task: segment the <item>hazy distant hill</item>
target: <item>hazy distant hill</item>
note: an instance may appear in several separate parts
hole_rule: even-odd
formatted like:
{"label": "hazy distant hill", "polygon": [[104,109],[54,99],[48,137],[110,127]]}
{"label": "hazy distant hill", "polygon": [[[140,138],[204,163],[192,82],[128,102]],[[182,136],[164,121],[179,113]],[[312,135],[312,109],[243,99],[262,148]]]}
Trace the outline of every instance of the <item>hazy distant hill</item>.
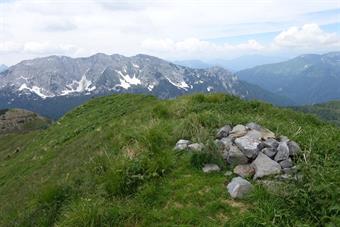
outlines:
{"label": "hazy distant hill", "polygon": [[331,100],[340,99],[340,52],[334,52],[322,55],[313,54],[303,55],[284,62],[259,66],[241,71],[237,73],[240,79],[257,85],[276,94],[285,96],[293,100],[300,105],[326,102]]}

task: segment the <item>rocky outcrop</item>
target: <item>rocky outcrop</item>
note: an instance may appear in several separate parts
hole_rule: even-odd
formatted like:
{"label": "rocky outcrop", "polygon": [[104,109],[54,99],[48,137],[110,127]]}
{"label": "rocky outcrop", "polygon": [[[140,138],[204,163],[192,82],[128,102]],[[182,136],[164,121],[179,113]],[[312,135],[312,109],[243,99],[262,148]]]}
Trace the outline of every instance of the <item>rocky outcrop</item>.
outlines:
{"label": "rocky outcrop", "polygon": [[[233,127],[229,125],[225,125],[221,128],[217,130],[215,144],[225,161],[227,165],[234,167],[233,171],[238,177],[234,178],[227,186],[229,192],[232,198],[241,198],[251,190],[251,183],[243,178],[249,178],[253,177],[253,180],[270,176],[278,175],[275,179],[297,179],[292,175],[296,174],[297,167],[294,164],[295,157],[299,154],[301,150],[299,145],[285,136],[277,136],[270,130],[252,122],[244,126],[240,124]],[[187,140],[179,140],[176,145],[175,149],[180,150],[194,148],[193,151],[202,151],[204,144],[192,144]],[[202,171],[209,172],[220,171],[220,167],[212,163],[206,163]]]}

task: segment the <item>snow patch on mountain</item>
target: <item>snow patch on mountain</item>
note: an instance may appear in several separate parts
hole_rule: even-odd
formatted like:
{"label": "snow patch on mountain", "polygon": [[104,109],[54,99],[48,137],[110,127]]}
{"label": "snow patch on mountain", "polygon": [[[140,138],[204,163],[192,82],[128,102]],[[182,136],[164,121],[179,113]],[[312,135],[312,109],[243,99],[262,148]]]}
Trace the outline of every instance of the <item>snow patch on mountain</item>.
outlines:
{"label": "snow patch on mountain", "polygon": [[137,78],[135,74],[134,74],[132,78],[131,76],[127,74],[125,75],[120,71],[118,70],[114,70],[122,77],[118,80],[120,80],[120,84],[116,86],[120,86],[124,88],[124,89],[128,89],[132,85],[138,85],[142,84],[140,80],[140,79]]}
{"label": "snow patch on mountain", "polygon": [[80,81],[74,81],[70,84],[65,86],[68,88],[64,90],[61,93],[62,96],[67,95],[74,93],[79,93],[87,91],[89,92],[95,90],[96,88],[96,86],[92,86],[91,88],[92,83],[89,79],[88,81],[85,75],[83,75]]}
{"label": "snow patch on mountain", "polygon": [[32,88],[28,87],[25,82],[24,84],[22,84],[18,90],[21,91],[25,90],[29,90],[31,92],[36,94],[42,98],[45,99],[48,97],[52,97],[55,95],[47,95],[43,93],[44,91],[44,89],[36,86],[32,86]]}

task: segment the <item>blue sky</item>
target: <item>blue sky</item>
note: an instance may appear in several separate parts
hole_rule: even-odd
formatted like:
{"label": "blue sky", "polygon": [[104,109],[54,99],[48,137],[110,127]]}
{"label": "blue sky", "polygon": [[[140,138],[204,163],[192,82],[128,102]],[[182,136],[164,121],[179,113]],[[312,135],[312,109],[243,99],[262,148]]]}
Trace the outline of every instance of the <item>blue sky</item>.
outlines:
{"label": "blue sky", "polygon": [[110,54],[118,53],[130,56],[140,53],[145,53],[173,60],[196,59],[206,60],[220,58],[229,59],[251,54],[258,54],[270,56],[292,56],[308,53],[322,53],[330,51],[340,50],[340,0],[156,0],[0,0],[0,63],[11,65],[24,59],[45,56],[55,54],[75,57],[86,56],[99,52]]}

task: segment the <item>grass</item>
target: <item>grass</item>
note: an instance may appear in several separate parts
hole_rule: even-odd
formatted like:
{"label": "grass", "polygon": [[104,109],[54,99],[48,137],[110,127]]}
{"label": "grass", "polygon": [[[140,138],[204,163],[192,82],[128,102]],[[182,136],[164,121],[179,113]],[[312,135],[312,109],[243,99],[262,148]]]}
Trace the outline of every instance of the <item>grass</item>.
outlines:
{"label": "grass", "polygon": [[[184,96],[173,100],[159,100],[151,96],[125,94],[94,99],[71,112],[46,130],[17,135],[13,134],[0,137],[0,153],[1,157],[0,166],[0,226],[217,226],[337,226],[340,222],[340,191],[340,155],[340,130],[311,116],[285,109],[279,109],[257,101],[243,101],[238,98],[221,94]],[[281,135],[285,135],[299,143],[305,152],[297,161],[304,177],[302,181],[286,183],[282,190],[290,193],[271,192],[255,182],[255,189],[244,201],[232,200],[227,193],[225,184],[233,177],[223,175],[229,167],[224,165],[221,173],[205,174],[198,168],[207,160],[221,164],[218,156],[210,149],[201,153],[175,152],[173,148],[177,140],[182,138],[204,143],[214,140],[215,129],[226,124],[244,124],[252,121],[256,122]],[[15,152],[17,147],[21,147],[19,152]]]}

